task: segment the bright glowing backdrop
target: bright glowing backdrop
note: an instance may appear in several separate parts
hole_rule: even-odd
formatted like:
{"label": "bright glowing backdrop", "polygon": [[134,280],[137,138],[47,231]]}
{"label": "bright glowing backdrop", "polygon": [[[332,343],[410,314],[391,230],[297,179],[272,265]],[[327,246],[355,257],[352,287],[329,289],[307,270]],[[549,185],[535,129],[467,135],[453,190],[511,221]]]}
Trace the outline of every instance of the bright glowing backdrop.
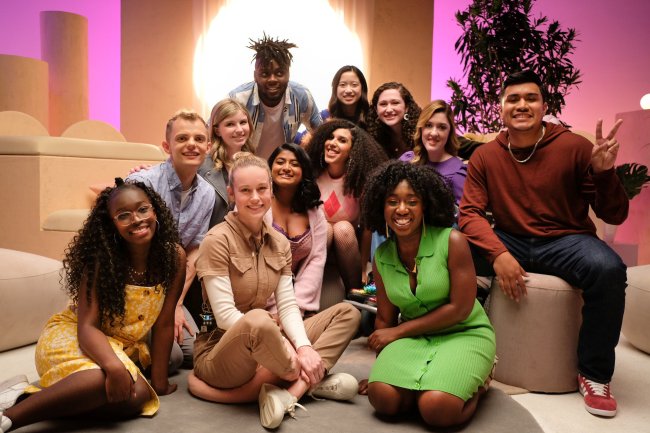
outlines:
{"label": "bright glowing backdrop", "polygon": [[227,2],[210,23],[206,32],[199,39],[195,48],[194,65],[194,89],[205,114],[209,114],[210,108],[236,86],[252,80],[254,65],[251,61],[255,51],[246,48],[250,43],[248,38],[259,39],[263,33],[295,43],[298,47],[291,50],[293,57],[290,79],[308,87],[314,96],[319,109],[326,108],[331,92],[331,81],[334,74],[342,65],[351,64],[365,71],[361,46],[358,36],[349,30],[344,23],[343,16],[332,9],[327,0],[285,0],[272,2],[265,0],[237,0]]}

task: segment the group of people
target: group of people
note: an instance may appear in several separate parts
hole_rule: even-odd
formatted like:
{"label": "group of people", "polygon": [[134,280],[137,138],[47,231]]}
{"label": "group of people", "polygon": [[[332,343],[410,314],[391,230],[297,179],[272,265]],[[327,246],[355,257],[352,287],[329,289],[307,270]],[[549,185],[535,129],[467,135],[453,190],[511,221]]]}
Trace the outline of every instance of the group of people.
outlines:
{"label": "group of people", "polygon": [[[516,72],[504,82],[501,98],[504,129],[493,142],[478,146],[465,164],[450,106],[439,99],[420,108],[404,85],[393,82],[378,87],[369,103],[367,82],[358,67],[344,66],[334,76],[328,109],[319,113],[308,89],[288,79],[293,43],[265,36],[250,46],[256,51],[254,81],[241,86],[214,106],[207,125],[197,113],[182,110],[169,120],[162,146],[170,158],[156,167],[139,167],[100,194],[86,221],[66,252],[63,277],[72,304],[49,320],[36,347],[36,366],[41,378],[38,389],[20,376],[0,383],[1,433],[42,420],[90,412],[117,416],[152,415],[159,408],[159,397],[176,391],[167,374],[180,367],[193,368],[187,379],[190,392],[203,400],[225,403],[258,402],[263,427],[278,428],[286,414],[292,415],[304,394],[336,400],[351,400],[360,390],[380,415],[397,415],[416,408],[429,426],[452,426],[468,421],[488,387],[495,364],[495,333],[476,295],[476,275],[496,275],[503,291],[517,303],[525,294],[527,271],[558,275],[582,290],[585,303],[578,350],[578,380],[588,412],[613,417],[617,407],[609,389],[624,306],[626,271],[621,259],[597,237],[588,213],[589,206],[607,223],[620,223],[627,217],[628,201],[613,168],[619,145],[615,137],[620,122],[603,138],[601,121],[597,125],[595,145],[559,125],[542,122],[546,108],[543,82],[531,71]],[[350,374],[329,372],[359,329],[360,311],[343,301],[323,311],[319,305],[326,260],[334,262],[348,291],[368,282],[367,264],[371,261],[377,300],[375,328],[366,343],[378,355],[367,383],[360,386]],[[372,249],[372,235],[384,241]],[[495,227],[485,217],[491,211]]]}

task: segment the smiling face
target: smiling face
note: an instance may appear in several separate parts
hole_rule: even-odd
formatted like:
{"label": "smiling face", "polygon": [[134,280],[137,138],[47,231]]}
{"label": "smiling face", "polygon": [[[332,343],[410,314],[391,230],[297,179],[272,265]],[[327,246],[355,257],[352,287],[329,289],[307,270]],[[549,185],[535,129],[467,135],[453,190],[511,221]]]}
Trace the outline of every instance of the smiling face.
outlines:
{"label": "smiling face", "polygon": [[271,205],[272,193],[268,170],[264,168],[256,166],[246,166],[237,169],[232,175],[232,184],[227,188],[230,201],[235,203],[238,213],[238,217],[251,231],[255,232],[262,223],[263,217]]}
{"label": "smiling face", "polygon": [[343,165],[348,159],[352,146],[352,132],[348,129],[340,128],[333,131],[331,137],[325,141],[324,152],[324,159],[327,164],[332,165],[337,165],[335,164]]}
{"label": "smiling face", "polygon": [[422,228],[424,210],[421,197],[416,194],[407,180],[402,180],[387,196],[384,203],[384,218],[389,227],[399,239],[409,239],[413,238],[419,240]]}
{"label": "smiling face", "polygon": [[289,68],[281,67],[274,59],[264,65],[261,60],[257,60],[255,66],[254,75],[254,79],[257,84],[260,98],[264,104],[270,107],[274,107],[282,101],[289,82]]}
{"label": "smiling face", "polygon": [[236,153],[239,152],[250,136],[250,127],[246,113],[239,111],[227,117],[218,124],[214,126],[215,130],[215,135],[222,140],[227,153],[230,157]]}
{"label": "smiling face", "polygon": [[169,137],[169,141],[165,140],[162,144],[163,148],[170,156],[172,163],[175,168],[181,167],[194,166],[199,167],[203,162],[210,147],[206,127],[201,120],[190,120],[178,118],[173,123]]}
{"label": "smiling face", "polygon": [[547,105],[544,101],[540,89],[537,84],[530,82],[507,86],[502,97],[501,117],[504,124],[509,130],[521,132],[535,131],[541,127],[543,117],[547,109]]}
{"label": "smiling face", "polygon": [[135,245],[142,245],[150,243],[155,233],[156,227],[156,215],[150,200],[142,189],[135,187],[127,187],[118,191],[109,199],[108,206],[108,211],[119,234],[128,244]]}
{"label": "smiling face", "polygon": [[274,159],[271,169],[272,179],[274,184],[280,187],[297,187],[302,180],[302,168],[297,158],[294,153],[288,150],[282,150]]}
{"label": "smiling face", "polygon": [[439,112],[433,115],[425,124],[422,129],[421,136],[422,143],[427,152],[429,161],[436,162],[441,161],[443,157],[448,155],[445,149],[450,133],[450,126],[449,121],[445,113]]}
{"label": "smiling face", "polygon": [[355,105],[360,100],[362,92],[362,87],[359,78],[355,72],[351,71],[342,73],[336,90],[337,99],[344,105],[349,106]]}
{"label": "smiling face", "polygon": [[392,127],[400,124],[404,117],[406,109],[405,101],[403,99],[398,89],[386,89],[379,96],[376,109],[379,119],[385,124],[390,127]]}

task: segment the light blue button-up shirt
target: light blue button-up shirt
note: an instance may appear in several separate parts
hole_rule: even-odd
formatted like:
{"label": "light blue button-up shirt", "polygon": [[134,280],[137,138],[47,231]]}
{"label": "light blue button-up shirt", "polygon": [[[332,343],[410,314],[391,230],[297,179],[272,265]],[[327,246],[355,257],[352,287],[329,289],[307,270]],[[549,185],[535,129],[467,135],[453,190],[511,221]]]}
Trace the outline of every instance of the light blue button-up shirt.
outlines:
{"label": "light blue button-up shirt", "polygon": [[147,170],[142,170],[128,176],[126,180],[143,182],[154,190],[162,197],[177,223],[183,248],[189,250],[196,248],[202,241],[209,227],[209,223],[215,201],[215,192],[211,185],[197,174],[185,200],[181,207],[182,184],[172,165],[171,160],[168,160]]}
{"label": "light blue button-up shirt", "polygon": [[[312,96],[309,90],[300,84],[289,80],[287,88],[285,92],[282,125],[286,142],[293,142],[301,123],[310,131],[321,125],[323,121]],[[264,111],[262,108],[257,86],[254,81],[241,85],[234,89],[229,93],[229,97],[237,100],[241,103],[245,105],[251,116],[254,130],[251,136],[253,143],[257,146],[261,136],[264,119]]]}

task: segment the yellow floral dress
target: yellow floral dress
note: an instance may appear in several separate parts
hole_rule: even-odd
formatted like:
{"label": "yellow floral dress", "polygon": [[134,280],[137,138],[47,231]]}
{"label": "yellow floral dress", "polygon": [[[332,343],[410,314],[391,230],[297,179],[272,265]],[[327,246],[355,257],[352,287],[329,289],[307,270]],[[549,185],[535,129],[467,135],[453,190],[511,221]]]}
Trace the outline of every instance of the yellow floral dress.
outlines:
{"label": "yellow floral dress", "polygon": [[[134,382],[141,373],[135,362],[146,368],[151,364],[151,356],[146,341],[147,335],[161,311],[165,298],[162,286],[149,287],[126,284],[125,289],[125,315],[122,323],[103,323],[102,329],[115,353],[130,373]],[[66,310],[51,317],[40,336],[36,348],[35,359],[37,372],[40,376],[40,386],[45,388],[74,373],[85,370],[101,368],[93,360],[86,356],[79,346],[77,335],[77,318],[75,306],[70,306]],[[142,415],[149,416],[155,414],[159,407],[159,398],[149,385],[151,397],[143,409]],[[38,388],[30,387],[27,392],[37,392]]]}

